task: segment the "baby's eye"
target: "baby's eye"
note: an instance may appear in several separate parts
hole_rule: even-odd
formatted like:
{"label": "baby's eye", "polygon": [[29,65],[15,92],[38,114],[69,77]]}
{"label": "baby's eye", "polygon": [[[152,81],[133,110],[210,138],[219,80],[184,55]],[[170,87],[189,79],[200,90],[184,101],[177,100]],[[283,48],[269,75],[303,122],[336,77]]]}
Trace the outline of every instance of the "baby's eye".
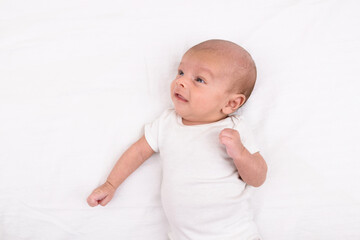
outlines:
{"label": "baby's eye", "polygon": [[184,74],[182,70],[178,70],[178,75],[183,76]]}
{"label": "baby's eye", "polygon": [[196,81],[200,83],[205,83],[205,81],[200,78],[196,78],[195,82]]}

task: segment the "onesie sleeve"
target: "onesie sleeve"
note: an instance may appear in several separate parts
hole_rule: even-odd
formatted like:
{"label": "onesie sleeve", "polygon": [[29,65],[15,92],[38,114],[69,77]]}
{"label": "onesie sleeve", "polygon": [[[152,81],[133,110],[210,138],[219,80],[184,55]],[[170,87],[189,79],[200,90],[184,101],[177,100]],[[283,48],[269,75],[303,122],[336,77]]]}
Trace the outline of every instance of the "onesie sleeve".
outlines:
{"label": "onesie sleeve", "polygon": [[148,143],[154,152],[159,152],[159,143],[158,145],[160,119],[162,117],[159,117],[152,122],[145,125],[144,130],[144,132],[145,138]]}
{"label": "onesie sleeve", "polygon": [[245,148],[252,154],[253,154],[259,151],[258,145],[251,129],[250,128],[249,124],[247,124],[243,117],[240,117],[238,123],[235,127],[235,129],[239,132],[241,141]]}
{"label": "onesie sleeve", "polygon": [[152,122],[145,125],[144,130],[144,135],[146,140],[154,152],[159,152],[161,143],[161,135],[160,133],[165,121],[166,120],[168,115],[171,114],[172,110],[168,109],[162,113],[159,117]]}

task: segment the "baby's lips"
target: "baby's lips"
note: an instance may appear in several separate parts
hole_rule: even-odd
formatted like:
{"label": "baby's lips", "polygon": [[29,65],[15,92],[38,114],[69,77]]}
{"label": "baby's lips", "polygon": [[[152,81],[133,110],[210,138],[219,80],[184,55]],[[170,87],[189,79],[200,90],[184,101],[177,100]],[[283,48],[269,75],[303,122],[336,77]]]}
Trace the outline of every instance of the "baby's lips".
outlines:
{"label": "baby's lips", "polygon": [[176,97],[185,102],[188,102],[188,100],[180,94],[179,93],[175,93],[175,97]]}

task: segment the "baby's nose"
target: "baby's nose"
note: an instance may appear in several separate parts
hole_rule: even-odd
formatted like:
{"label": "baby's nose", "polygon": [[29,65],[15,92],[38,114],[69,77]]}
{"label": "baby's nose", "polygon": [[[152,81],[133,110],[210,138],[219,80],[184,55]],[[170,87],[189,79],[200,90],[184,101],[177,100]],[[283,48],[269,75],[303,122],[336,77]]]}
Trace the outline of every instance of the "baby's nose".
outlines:
{"label": "baby's nose", "polygon": [[185,88],[186,84],[185,85],[185,80],[183,78],[179,78],[179,80],[178,78],[176,82],[177,84],[178,85],[182,87]]}

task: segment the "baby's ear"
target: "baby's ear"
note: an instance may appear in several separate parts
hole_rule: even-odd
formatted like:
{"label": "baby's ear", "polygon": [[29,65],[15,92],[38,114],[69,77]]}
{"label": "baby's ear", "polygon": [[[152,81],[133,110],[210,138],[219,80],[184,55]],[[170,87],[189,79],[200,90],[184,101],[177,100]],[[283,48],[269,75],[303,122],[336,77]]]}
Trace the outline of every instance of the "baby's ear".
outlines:
{"label": "baby's ear", "polygon": [[239,108],[245,103],[246,97],[244,94],[233,94],[229,99],[226,105],[222,108],[222,112],[227,115],[232,113],[234,112]]}

